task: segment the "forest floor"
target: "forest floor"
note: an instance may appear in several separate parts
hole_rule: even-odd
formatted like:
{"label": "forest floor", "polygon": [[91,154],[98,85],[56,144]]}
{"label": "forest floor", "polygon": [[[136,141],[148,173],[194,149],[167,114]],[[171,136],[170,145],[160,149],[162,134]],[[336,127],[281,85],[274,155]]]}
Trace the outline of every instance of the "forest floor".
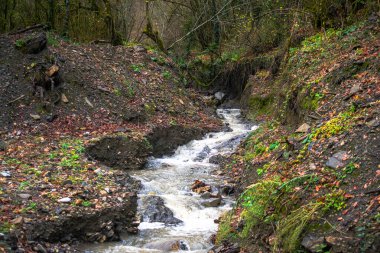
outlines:
{"label": "forest floor", "polygon": [[[250,135],[235,154],[228,158],[230,162],[224,168],[235,180],[240,193],[236,207],[222,218],[216,238],[217,245],[212,252],[376,252],[380,251],[380,88],[380,32],[378,23],[365,22],[339,30],[330,30],[305,39],[299,46],[290,49],[289,60],[277,76],[272,76],[264,69],[251,78],[252,86],[249,112],[253,113],[256,120],[261,123],[259,128]],[[278,114],[284,121],[278,121]],[[261,101],[272,101],[267,103]]]}
{"label": "forest floor", "polygon": [[[147,142],[148,134],[175,127],[181,133],[187,129],[200,129],[201,133],[221,128],[220,120],[214,117],[211,101],[183,85],[185,81],[175,70],[170,59],[156,52],[137,45],[133,47],[103,45],[75,44],[56,39],[53,34],[47,34],[48,48],[36,54],[25,54],[16,48],[23,46],[28,39],[35,37],[39,33],[31,32],[13,35],[1,35],[0,40],[0,102],[2,106],[0,117],[0,252],[6,252],[11,249],[20,252],[73,252],[72,244],[78,241],[100,241],[119,240],[119,234],[124,231],[136,234],[138,223],[134,220],[137,203],[136,192],[140,186],[121,167],[111,168],[90,157],[86,151],[88,146],[105,136],[124,136],[126,141],[130,140],[146,146],[144,154],[140,154],[142,161],[135,166],[143,166],[145,159],[152,151],[151,143]],[[126,145],[128,153],[138,152],[137,147]],[[199,134],[191,132],[187,138],[198,138]],[[182,139],[177,143],[170,143],[173,147],[189,140]]]}

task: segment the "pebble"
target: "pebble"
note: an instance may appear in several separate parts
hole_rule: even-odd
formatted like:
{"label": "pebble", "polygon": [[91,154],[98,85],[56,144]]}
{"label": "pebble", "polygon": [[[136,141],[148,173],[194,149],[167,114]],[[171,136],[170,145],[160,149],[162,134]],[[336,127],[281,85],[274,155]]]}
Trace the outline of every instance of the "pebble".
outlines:
{"label": "pebble", "polygon": [[0,174],[4,177],[10,177],[11,175],[12,174],[8,171],[4,171],[0,172]]}
{"label": "pebble", "polygon": [[58,200],[58,202],[63,203],[70,203],[71,202],[71,198],[67,197],[63,198],[62,198]]}
{"label": "pebble", "polygon": [[29,194],[18,194],[19,197],[23,199],[30,199],[32,196]]}
{"label": "pebble", "polygon": [[31,117],[35,120],[40,120],[41,118],[41,116],[37,114],[30,114]]}

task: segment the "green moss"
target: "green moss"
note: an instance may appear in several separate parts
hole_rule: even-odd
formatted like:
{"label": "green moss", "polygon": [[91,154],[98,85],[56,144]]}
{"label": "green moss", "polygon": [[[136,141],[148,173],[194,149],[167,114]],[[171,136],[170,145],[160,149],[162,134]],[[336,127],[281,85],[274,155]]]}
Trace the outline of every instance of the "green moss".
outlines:
{"label": "green moss", "polygon": [[215,244],[218,245],[219,245],[224,241],[236,236],[231,226],[232,217],[231,213],[226,213],[221,217],[221,221],[219,224],[218,232],[217,232],[215,240]]}
{"label": "green moss", "polygon": [[349,112],[344,112],[346,113],[341,113],[337,116],[333,118],[328,121],[323,125],[314,131],[313,136],[314,139],[329,138],[334,135],[340,134],[341,133],[347,130],[351,127],[352,123],[352,119],[353,113]]}
{"label": "green moss", "polygon": [[269,96],[253,96],[249,98],[249,102],[248,103],[250,112],[249,113],[251,117],[255,117],[266,114],[270,112],[272,108],[274,99],[272,95],[267,95]]}
{"label": "green moss", "polygon": [[[273,180],[262,180],[258,183],[251,185],[239,198],[238,202],[244,209],[242,213],[241,212],[241,217],[244,221],[244,225],[243,229],[240,233],[239,236],[244,239],[248,238],[253,227],[265,219],[266,211],[267,207],[273,205],[277,198],[275,193],[280,185],[281,187],[281,182],[278,178]],[[280,205],[277,210],[281,209]]]}
{"label": "green moss", "polygon": [[311,220],[319,216],[320,214],[319,210],[323,207],[323,203],[319,202],[312,202],[297,209],[292,212],[279,222],[276,231],[276,239],[274,247],[275,251],[279,251],[280,246],[282,251],[291,253],[296,251],[299,247],[300,243],[300,237],[302,233]]}
{"label": "green moss", "polygon": [[323,94],[319,93],[313,93],[308,96],[304,97],[301,102],[301,108],[307,110],[315,110],[318,108],[319,102],[323,97]]}

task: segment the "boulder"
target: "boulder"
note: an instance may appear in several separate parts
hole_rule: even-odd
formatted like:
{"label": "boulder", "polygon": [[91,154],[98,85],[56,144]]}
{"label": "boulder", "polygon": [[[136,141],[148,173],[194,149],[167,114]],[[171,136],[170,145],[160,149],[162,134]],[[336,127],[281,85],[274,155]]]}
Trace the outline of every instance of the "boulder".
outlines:
{"label": "boulder", "polygon": [[228,158],[226,156],[219,154],[217,155],[215,155],[209,158],[209,163],[220,165],[221,165],[227,162]]}
{"label": "boulder", "polygon": [[144,248],[153,249],[158,250],[163,252],[178,251],[182,250],[185,251],[189,250],[189,248],[186,243],[182,240],[163,240],[165,241],[152,242],[145,245],[144,244]]}
{"label": "boulder", "polygon": [[224,99],[225,95],[226,94],[220,91],[216,92],[214,95],[215,99],[219,100],[217,101],[222,101]]}
{"label": "boulder", "polygon": [[221,185],[220,188],[220,192],[222,195],[226,195],[227,196],[233,194],[235,192],[235,188],[234,185]]}
{"label": "boulder", "polygon": [[321,251],[321,246],[325,241],[324,237],[323,236],[319,236],[312,234],[307,234],[302,240],[301,245],[309,251],[313,253],[315,252],[319,252],[320,249]]}
{"label": "boulder", "polygon": [[144,109],[136,109],[128,108],[128,110],[125,110],[123,113],[123,117],[122,115],[123,120],[135,123],[140,122],[145,122],[147,118],[147,115]]}
{"label": "boulder", "polygon": [[112,166],[127,170],[132,169],[139,169],[143,168],[148,158],[152,153],[152,148],[149,142],[144,138],[132,138],[128,136],[124,135],[118,135],[116,136],[108,136],[96,141],[92,144],[86,148],[86,154],[91,158],[98,160],[102,162],[108,166]]}
{"label": "boulder", "polygon": [[169,208],[165,206],[164,200],[161,197],[157,196],[147,196],[141,201],[143,202],[142,207],[143,211],[142,212],[143,221],[148,222],[161,222],[166,224],[167,225],[176,225],[182,223],[182,221],[176,218],[175,218],[173,213]]}
{"label": "boulder", "polygon": [[194,160],[196,161],[200,161],[204,160],[211,151],[211,149],[207,146],[205,146],[202,150],[197,156]]}
{"label": "boulder", "polygon": [[46,48],[47,42],[47,38],[46,33],[41,33],[37,34],[31,35],[26,38],[21,39],[17,41],[16,42],[16,48],[27,54],[37,54],[44,50]]}
{"label": "boulder", "polygon": [[334,169],[341,168],[342,168],[347,165],[349,157],[348,153],[345,151],[341,151],[336,153],[331,157],[329,158],[326,164],[326,166]]}
{"label": "boulder", "polygon": [[219,197],[220,198],[212,198],[201,202],[201,204],[205,207],[217,207],[221,204],[221,200],[223,200]]}

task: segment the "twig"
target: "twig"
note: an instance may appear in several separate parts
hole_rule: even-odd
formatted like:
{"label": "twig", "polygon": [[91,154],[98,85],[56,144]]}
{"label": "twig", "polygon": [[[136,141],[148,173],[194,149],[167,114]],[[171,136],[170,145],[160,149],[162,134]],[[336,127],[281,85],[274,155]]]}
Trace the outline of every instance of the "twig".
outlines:
{"label": "twig", "polygon": [[104,40],[93,40],[95,41],[91,41],[90,44],[110,44],[111,42],[112,41]]}
{"label": "twig", "polygon": [[24,96],[25,98],[25,95],[21,95],[21,96],[9,102],[8,101],[8,105],[9,105],[23,98]]}
{"label": "twig", "polygon": [[314,115],[309,115],[311,114],[307,115],[309,117],[313,119],[318,120],[321,118]]}
{"label": "twig", "polygon": [[39,24],[35,25],[27,27],[24,29],[9,33],[9,35],[14,35],[23,33],[28,31],[37,29],[41,28],[45,28],[46,26],[42,24]]}
{"label": "twig", "polygon": [[374,190],[366,191],[365,194],[369,194],[376,193],[380,192],[380,189],[376,189]]}

